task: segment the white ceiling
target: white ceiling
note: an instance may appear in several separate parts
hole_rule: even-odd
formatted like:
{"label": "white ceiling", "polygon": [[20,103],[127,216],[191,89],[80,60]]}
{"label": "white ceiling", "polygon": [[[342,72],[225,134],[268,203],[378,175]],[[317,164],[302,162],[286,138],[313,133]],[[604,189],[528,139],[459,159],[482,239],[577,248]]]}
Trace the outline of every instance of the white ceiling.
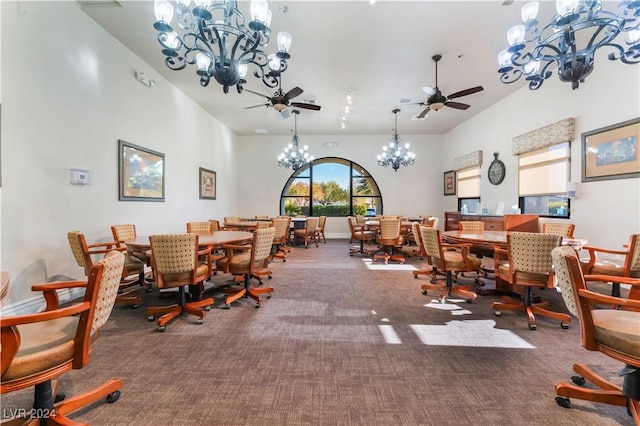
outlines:
{"label": "white ceiling", "polygon": [[[437,112],[431,111],[425,120],[411,120],[424,109],[418,105],[404,105],[398,115],[398,130],[400,134],[443,134],[526,84],[522,81],[509,85],[501,83],[497,71],[497,53],[506,47],[506,29],[520,22],[520,2],[502,6],[503,1],[378,1],[372,5],[367,1],[312,1],[290,0],[268,2],[272,13],[272,34],[285,30],[293,35],[289,68],[281,77],[285,92],[298,85],[304,92],[293,101],[314,101],[323,108],[319,111],[301,110],[298,120],[298,133],[326,135],[345,134],[391,134],[394,125],[392,111],[402,98],[417,102],[427,101],[422,86],[435,86],[435,68],[431,56],[442,54],[438,67],[438,85],[445,96],[480,84],[485,90],[455,100],[472,105],[465,111],[446,107]],[[161,85],[160,74],[193,99],[238,135],[254,135],[256,129],[266,129],[268,134],[291,134],[294,124],[293,115],[286,120],[270,107],[244,109],[250,106],[265,103],[266,99],[247,92],[239,94],[232,87],[227,95],[213,79],[207,88],[201,87],[193,65],[179,72],[167,69],[154,27],[153,1],[120,1],[118,6],[99,4],[83,8],[87,14],[146,62],[151,68],[138,70]],[[274,91],[252,75],[250,68],[245,88],[271,96]],[[340,125],[348,89],[352,90],[353,100],[344,131]],[[541,15],[552,15],[554,3],[541,4]],[[240,1],[238,7],[248,16],[249,1]],[[288,7],[288,13],[280,13],[280,4]],[[275,53],[275,45],[265,50]]]}

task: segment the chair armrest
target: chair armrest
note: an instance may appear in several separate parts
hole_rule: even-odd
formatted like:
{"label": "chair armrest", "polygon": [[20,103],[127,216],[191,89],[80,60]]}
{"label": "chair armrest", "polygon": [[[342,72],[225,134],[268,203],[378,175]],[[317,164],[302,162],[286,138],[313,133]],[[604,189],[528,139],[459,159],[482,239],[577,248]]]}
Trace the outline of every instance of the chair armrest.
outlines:
{"label": "chair armrest", "polygon": [[223,249],[232,250],[247,250],[251,249],[251,245],[239,245],[227,244],[222,245]]}
{"label": "chair armrest", "polygon": [[583,249],[589,251],[590,255],[593,253],[603,253],[621,255],[626,255],[630,252],[627,250],[617,250],[602,248],[590,246],[583,246]]}
{"label": "chair armrest", "polygon": [[605,304],[615,305],[629,308],[640,309],[640,300],[629,299],[611,296],[599,293],[584,289],[578,289],[578,295],[587,299],[591,300]]}
{"label": "chair armrest", "polygon": [[59,300],[57,290],[73,288],[86,288],[88,283],[85,281],[61,281],[49,283],[32,285],[31,290],[34,291],[41,291],[46,302],[46,306],[45,311],[51,311],[59,308]]}
{"label": "chair armrest", "polygon": [[6,327],[10,327],[23,324],[27,324],[41,322],[74,315],[86,311],[90,309],[90,302],[82,302],[58,309],[31,314],[12,316],[4,316],[0,318],[0,326],[3,330]]}
{"label": "chair armrest", "polygon": [[207,247],[197,251],[197,256],[209,254],[212,252],[213,246],[209,246]]}
{"label": "chair armrest", "polygon": [[585,281],[613,282],[617,283],[626,284],[636,287],[640,288],[640,279],[636,278],[624,277],[619,276],[601,275],[585,275],[584,277]]}

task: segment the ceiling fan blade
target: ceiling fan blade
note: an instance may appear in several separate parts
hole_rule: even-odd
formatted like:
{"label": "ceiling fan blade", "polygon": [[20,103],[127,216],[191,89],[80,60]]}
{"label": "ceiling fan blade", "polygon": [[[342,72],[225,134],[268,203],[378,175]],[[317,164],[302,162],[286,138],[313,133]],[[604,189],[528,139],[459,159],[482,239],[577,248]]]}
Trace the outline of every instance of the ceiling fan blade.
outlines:
{"label": "ceiling fan blade", "polygon": [[422,87],[422,91],[423,90],[427,96],[431,96],[431,95],[435,94],[436,90],[435,88],[429,87]]}
{"label": "ceiling fan blade", "polygon": [[268,96],[261,93],[250,90],[251,89],[244,88],[243,90],[250,93],[257,95],[261,97],[263,97],[269,100],[271,99],[271,96]]}
{"label": "ceiling fan blade", "polygon": [[296,102],[292,102],[291,105],[293,107],[301,108],[306,109],[317,111],[321,109],[321,106],[313,104],[303,103]]}
{"label": "ceiling fan blade", "polygon": [[291,114],[289,108],[283,109],[280,113],[282,117],[282,118],[286,119],[290,117]]}
{"label": "ceiling fan blade", "polygon": [[456,102],[447,102],[443,105],[456,109],[463,110],[469,109],[470,105],[462,103]]}
{"label": "ceiling fan blade", "polygon": [[294,88],[287,92],[286,95],[287,98],[290,99],[294,98],[298,96],[303,93],[303,90],[302,89],[298,87],[294,87]]}
{"label": "ceiling fan blade", "polygon": [[261,107],[267,106],[266,107],[270,106],[270,104],[258,104],[260,105],[256,105],[243,108],[246,109],[251,109]]}
{"label": "ceiling fan blade", "polygon": [[451,99],[468,95],[475,93],[476,93],[483,90],[483,86],[478,86],[471,88],[454,93],[446,97],[449,99]]}
{"label": "ceiling fan blade", "polygon": [[416,117],[419,119],[424,118],[430,110],[430,109],[431,108],[427,107]]}

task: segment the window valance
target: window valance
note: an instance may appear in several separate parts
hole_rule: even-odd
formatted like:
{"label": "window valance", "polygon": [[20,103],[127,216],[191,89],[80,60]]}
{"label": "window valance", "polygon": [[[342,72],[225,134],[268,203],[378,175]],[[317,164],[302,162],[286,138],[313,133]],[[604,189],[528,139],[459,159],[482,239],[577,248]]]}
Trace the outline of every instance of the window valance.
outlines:
{"label": "window valance", "polygon": [[454,160],[454,170],[458,171],[459,170],[475,166],[479,168],[482,164],[482,149],[456,158]]}
{"label": "window valance", "polygon": [[565,142],[570,142],[574,140],[575,130],[575,123],[574,118],[568,118],[557,122],[515,137],[513,139],[513,155],[516,155],[536,150]]}

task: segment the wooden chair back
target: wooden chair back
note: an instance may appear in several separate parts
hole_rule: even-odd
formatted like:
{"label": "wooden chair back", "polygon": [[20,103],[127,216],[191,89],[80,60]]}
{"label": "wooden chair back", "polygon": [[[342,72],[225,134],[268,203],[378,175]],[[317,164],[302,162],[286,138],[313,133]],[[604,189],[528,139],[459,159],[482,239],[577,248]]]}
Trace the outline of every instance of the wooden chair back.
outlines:
{"label": "wooden chair back", "polygon": [[186,227],[187,233],[209,233],[213,232],[213,224],[210,220],[206,222],[187,222]]}
{"label": "wooden chair back", "polygon": [[205,255],[210,254],[210,249],[199,252],[198,247],[199,236],[193,232],[184,234],[167,234],[153,235],[149,236],[152,254],[152,265],[158,288],[173,287],[178,287],[186,285],[192,285],[202,281],[212,274],[210,256],[199,263],[199,255]]}
{"label": "wooden chair back", "polygon": [[463,232],[474,233],[480,233],[484,232],[484,222],[479,220],[477,221],[461,221],[458,223],[459,227],[459,230]]}

